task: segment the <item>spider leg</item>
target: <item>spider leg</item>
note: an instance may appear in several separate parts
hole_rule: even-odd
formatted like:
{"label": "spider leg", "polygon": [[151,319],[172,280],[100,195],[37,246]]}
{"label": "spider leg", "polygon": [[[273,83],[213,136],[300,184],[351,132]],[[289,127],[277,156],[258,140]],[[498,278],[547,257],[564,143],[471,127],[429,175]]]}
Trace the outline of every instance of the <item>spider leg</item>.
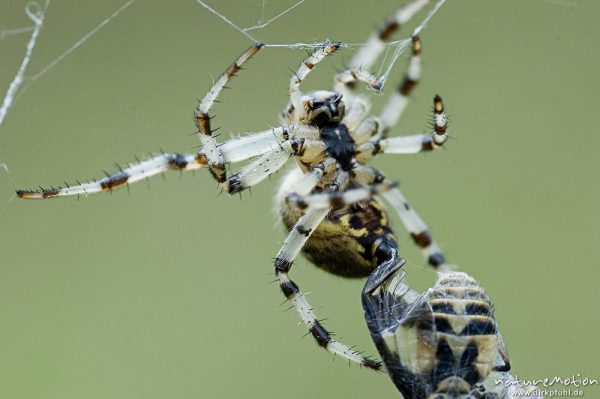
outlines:
{"label": "spider leg", "polygon": [[433,120],[434,132],[430,134],[426,134],[406,136],[372,140],[358,146],[356,158],[359,162],[364,163],[367,159],[371,158],[378,153],[397,154],[408,154],[434,150],[439,148],[444,144],[448,137],[447,132],[447,117],[441,97],[435,95],[434,102],[434,111]]}
{"label": "spider leg", "polygon": [[290,191],[300,195],[307,195],[314,189],[321,180],[324,174],[333,172],[337,168],[337,164],[335,158],[326,158],[326,159],[314,167],[309,172],[305,174],[292,185]]}
{"label": "spider leg", "polygon": [[346,110],[343,122],[348,128],[349,131],[353,138],[354,138],[353,132],[358,129],[361,124],[368,114],[370,110],[371,106],[370,101],[366,97],[362,96],[354,96],[350,98],[345,98]]}
{"label": "spider leg", "polygon": [[352,177],[361,184],[366,185],[380,184],[386,180],[386,177],[378,170],[370,166],[362,164],[353,164],[352,172]]}
{"label": "spider leg", "polygon": [[242,161],[268,152],[280,146],[281,142],[286,141],[291,137],[303,138],[313,140],[319,140],[319,129],[304,125],[290,125],[275,128],[265,131],[243,136],[239,138],[226,141],[218,147],[222,154],[225,163]]}
{"label": "spider leg", "polygon": [[301,209],[314,208],[336,208],[364,200],[368,199],[377,194],[386,192],[393,189],[398,184],[394,182],[385,181],[382,183],[364,187],[354,188],[339,192],[337,191],[320,193],[303,196],[293,193],[288,195],[285,200],[289,203]]}
{"label": "spider leg", "polygon": [[207,160],[204,153],[200,152],[196,154],[181,154],[169,153],[158,155],[135,164],[130,164],[129,167],[120,170],[120,171],[93,182],[61,187],[42,188],[34,191],[24,190],[17,190],[17,194],[20,198],[31,199],[42,199],[60,196],[86,195],[115,189],[170,170],[188,171],[202,168],[207,165]]}
{"label": "spider leg", "polygon": [[428,4],[429,0],[415,0],[401,8],[393,15],[386,20],[368,39],[366,45],[361,47],[351,60],[349,65],[350,69],[370,69],[385,48],[386,43],[394,32],[395,32],[411,19],[417,13]]}
{"label": "spider leg", "polygon": [[[431,234],[427,225],[414,209],[410,206],[407,200],[402,193],[396,186],[382,192],[383,197],[389,202],[398,214],[405,229],[410,235],[414,242],[421,250],[423,256],[431,266],[441,271],[448,270],[449,266],[446,263],[445,258],[439,245],[432,239]],[[383,173],[372,167],[365,165],[358,165],[353,169],[354,177],[358,182],[365,184],[384,184],[388,181]]]}
{"label": "spider leg", "polygon": [[[348,99],[356,86],[356,80],[362,80],[360,74],[366,70],[370,70],[377,59],[383,51],[392,34],[407,22],[427,4],[430,0],[416,0],[401,8],[393,15],[387,19],[376,31],[372,33],[368,39],[366,44],[359,49],[349,63],[348,69],[340,74],[336,75],[335,82],[336,90],[343,94]],[[381,88],[381,84],[379,84],[379,89]]]}
{"label": "spider leg", "polygon": [[314,153],[323,153],[326,148],[325,143],[315,140],[306,140],[302,138],[292,138],[287,141],[280,143],[278,148],[266,153],[247,165],[238,172],[225,181],[223,188],[231,194],[237,193],[260,182],[284,166],[290,156],[301,156],[307,152]]}
{"label": "spider leg", "polygon": [[383,197],[391,204],[398,214],[405,229],[409,233],[415,244],[419,247],[425,260],[433,267],[440,271],[445,271],[451,268],[446,262],[445,257],[440,247],[433,239],[427,225],[414,209],[410,206],[407,200],[399,189],[396,187],[388,191],[382,193]]}
{"label": "spider leg", "polygon": [[203,152],[207,158],[209,171],[215,180],[219,183],[224,183],[226,179],[225,163],[221,152],[214,137],[212,135],[213,131],[211,128],[209,113],[216,99],[227,83],[240,69],[244,63],[250,59],[255,54],[265,45],[261,43],[256,43],[242,54],[216,81],[200,102],[194,114],[195,123],[198,130],[200,140],[203,147]]}
{"label": "spider leg", "polygon": [[372,139],[380,136],[381,132],[381,127],[382,125],[380,119],[376,117],[372,117],[365,119],[360,123],[356,129],[350,132],[353,139],[356,144],[360,149],[360,145]]}
{"label": "spider leg", "polygon": [[412,36],[412,53],[406,73],[396,92],[392,93],[380,116],[383,126],[383,134],[385,135],[391,128],[397,124],[408,103],[408,98],[420,80],[421,74],[421,43],[418,36]]}
{"label": "spider leg", "polygon": [[328,42],[312,54],[303,62],[292,76],[290,81],[289,92],[292,104],[297,110],[302,109],[302,93],[300,90],[300,86],[302,82],[314,67],[317,64],[323,60],[328,55],[334,52],[339,48],[340,44],[339,42]]}
{"label": "spider leg", "polygon": [[281,289],[286,298],[293,304],[302,321],[318,344],[325,349],[334,354],[350,361],[375,370],[384,371],[383,366],[380,361],[375,361],[355,351],[350,347],[333,339],[329,333],[317,318],[311,306],[299,288],[290,278],[288,274],[294,260],[312,233],[331,210],[331,207],[311,207],[306,212],[297,222],[287,236],[275,260],[275,273]]}
{"label": "spider leg", "polygon": [[364,82],[371,89],[377,93],[381,91],[382,84],[379,78],[366,70],[354,68],[349,68],[335,75],[334,82],[334,87],[337,92],[342,93],[343,96],[347,97],[351,97],[351,91],[348,89],[351,87],[358,81]]}
{"label": "spider leg", "polygon": [[[204,149],[195,154],[183,154],[169,153],[157,155],[129,166],[113,174],[109,174],[105,177],[92,182],[62,187],[41,188],[40,190],[17,190],[17,194],[20,198],[33,199],[42,199],[60,196],[85,195],[107,191],[111,191],[127,184],[131,184],[170,170],[188,171],[203,168],[209,163]],[[319,136],[318,129],[300,125],[292,125],[276,128],[266,131],[248,135],[241,138],[228,141],[220,146],[223,159],[227,162],[239,162],[280,148],[291,137],[297,137],[301,140],[316,140]],[[304,147],[306,152],[306,147],[313,148],[314,146],[309,145]]]}
{"label": "spider leg", "polygon": [[290,155],[289,149],[282,147],[269,152],[258,158],[244,167],[238,172],[228,178],[223,185],[224,189],[231,194],[237,193],[262,181],[270,175],[283,167],[287,161]]}

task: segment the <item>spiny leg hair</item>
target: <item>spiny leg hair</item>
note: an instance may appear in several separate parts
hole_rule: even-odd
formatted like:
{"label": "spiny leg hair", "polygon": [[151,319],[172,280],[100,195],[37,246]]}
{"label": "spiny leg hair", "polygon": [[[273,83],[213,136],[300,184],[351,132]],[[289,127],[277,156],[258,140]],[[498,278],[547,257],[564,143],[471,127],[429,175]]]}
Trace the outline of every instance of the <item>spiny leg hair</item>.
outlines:
{"label": "spiny leg hair", "polygon": [[[86,195],[112,190],[152,177],[170,170],[188,171],[202,168],[208,165],[208,158],[204,149],[195,154],[188,154],[166,153],[154,156],[148,159],[131,164],[115,173],[106,175],[106,177],[90,182],[71,185],[67,184],[63,187],[40,188],[39,190],[17,190],[17,195],[22,198],[29,199],[43,199],[63,196]],[[319,138],[318,129],[302,125],[291,125],[276,128],[256,133],[250,133],[246,136],[226,142],[219,147],[225,162],[238,162],[289,146],[286,142],[291,139],[313,141]],[[222,186],[228,192],[234,193],[239,191],[228,191],[229,185],[227,181]],[[289,152],[285,159],[289,158]]]}
{"label": "spiny leg hair", "polygon": [[63,187],[40,188],[40,190],[17,190],[17,195],[22,198],[35,199],[42,199],[54,197],[96,193],[104,191],[111,191],[116,188],[162,173],[170,169],[184,171],[197,169],[207,166],[212,176],[221,184],[226,183],[225,162],[234,162],[244,160],[264,153],[271,150],[278,139],[288,140],[290,133],[298,132],[300,136],[305,135],[312,137],[318,137],[318,131],[304,126],[282,127],[232,141],[223,148],[218,145],[212,134],[209,112],[216,99],[227,83],[241,67],[249,59],[265,45],[261,43],[256,43],[242,54],[218,79],[199,104],[194,115],[195,121],[203,148],[196,155],[164,154],[134,164],[113,174],[108,174],[100,180],[71,186],[67,184]]}
{"label": "spiny leg hair", "polygon": [[41,188],[38,190],[17,190],[17,194],[20,198],[31,199],[43,199],[62,196],[85,195],[108,191],[133,183],[170,170],[188,171],[203,168],[208,163],[204,153],[200,152],[196,154],[179,154],[169,153],[161,154],[135,164],[131,164],[127,167],[96,181],[84,183],[77,182],[77,185],[70,185],[65,183],[65,187],[59,187]]}

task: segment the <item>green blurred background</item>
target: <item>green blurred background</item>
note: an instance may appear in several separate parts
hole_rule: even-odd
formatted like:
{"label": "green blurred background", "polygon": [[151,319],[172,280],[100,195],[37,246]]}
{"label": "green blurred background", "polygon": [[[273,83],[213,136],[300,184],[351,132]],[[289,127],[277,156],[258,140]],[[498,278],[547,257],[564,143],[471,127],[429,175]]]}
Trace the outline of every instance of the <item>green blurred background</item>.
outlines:
{"label": "green blurred background", "polygon": [[[124,190],[80,200],[62,199],[43,202],[10,201],[15,188],[55,185],[96,176],[152,151],[193,151],[198,144],[191,117],[197,99],[250,42],[193,1],[139,1],[23,92],[0,129],[0,163],[7,163],[12,174],[0,177],[0,292],[0,398],[58,398],[273,397],[300,398],[399,397],[388,377],[347,365],[317,348],[285,304],[272,276],[272,259],[284,236],[272,214],[272,196],[281,174],[239,198],[220,195],[205,170],[179,178],[175,173]],[[401,182],[406,196],[426,220],[451,261],[480,280],[496,304],[497,316],[517,374],[524,379],[580,374],[600,379],[600,317],[598,247],[600,240],[599,139],[598,128],[600,40],[600,4],[593,1],[516,1],[449,0],[423,33],[424,78],[395,134],[409,134],[427,130],[433,94],[442,94],[451,117],[452,137],[445,150],[423,155],[379,157],[374,164]],[[234,81],[215,109],[222,139],[232,132],[258,131],[278,124],[277,116],[285,104],[289,72],[306,56],[302,50],[264,49]],[[351,43],[363,42],[374,26],[402,3],[392,0],[364,2],[309,0],[254,36],[270,43],[316,42],[328,38]],[[361,282],[334,278],[299,260],[291,273],[332,329],[345,341],[374,354],[360,305]],[[124,1],[52,1],[27,75],[34,75],[121,5]],[[250,26],[293,5],[295,1],[213,1],[209,2],[241,26]],[[29,34],[0,40],[0,89],[4,92],[19,66]],[[425,290],[436,279],[404,234],[400,234],[409,280],[416,289]],[[353,53],[347,48],[317,68],[305,88],[329,87],[333,75]],[[0,28],[28,26],[21,1],[0,0]],[[406,58],[397,63],[387,87],[389,93],[403,76]],[[600,387],[585,389],[586,398],[600,397]],[[385,96],[373,99],[379,111]]]}

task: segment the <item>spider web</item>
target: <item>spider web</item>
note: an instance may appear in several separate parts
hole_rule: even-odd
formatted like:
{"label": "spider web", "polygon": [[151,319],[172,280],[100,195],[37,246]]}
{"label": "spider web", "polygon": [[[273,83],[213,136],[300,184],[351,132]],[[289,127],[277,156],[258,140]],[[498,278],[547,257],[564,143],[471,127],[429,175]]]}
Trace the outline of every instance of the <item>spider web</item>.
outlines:
{"label": "spider web", "polygon": [[[35,58],[38,41],[43,41],[44,33],[43,29],[45,21],[52,12],[51,0],[40,2],[31,1],[25,5],[23,11],[30,23],[26,26],[8,27],[0,27],[0,44],[4,41],[16,36],[29,35],[19,66],[5,91],[0,88],[0,93],[4,93],[0,108],[0,135],[6,134],[2,126],[10,112],[26,94],[29,88],[58,66],[69,56],[83,46],[93,37],[106,28],[134,4],[137,0],[128,0],[108,14],[88,31],[45,64],[35,72],[31,72],[30,63]],[[272,50],[282,48],[301,50],[313,50],[323,45],[326,40],[318,42],[277,43],[264,40],[259,36],[264,29],[306,6],[307,0],[299,0],[272,13],[272,17],[267,15],[267,1],[263,0],[258,4],[261,16],[254,24],[243,27],[218,10],[218,5],[213,6],[202,0],[196,0],[196,4],[222,21],[251,42],[263,42],[267,48]],[[377,72],[383,87],[399,58],[409,46],[411,41],[409,37],[387,43],[383,59]],[[18,186],[8,164],[4,162],[2,155],[4,149],[0,148],[0,178],[3,187],[7,187],[6,180],[12,188],[2,190],[2,196],[6,195],[6,201],[0,208],[0,218],[16,197],[14,191]],[[411,35],[419,34],[447,0],[438,0],[427,15],[414,30]],[[340,47],[359,48],[367,43],[342,43]]]}
{"label": "spider web", "polygon": [[[248,33],[250,31],[255,29],[264,28],[306,1],[302,0],[265,22],[260,22],[252,27],[243,28],[233,22],[226,16],[209,5],[203,0],[196,0],[197,3],[209,11],[214,14],[241,34],[253,42],[264,42],[266,48],[273,48],[306,49],[315,49],[323,46],[325,42],[307,43],[270,43],[259,39]],[[438,0],[435,6],[414,30],[410,37],[390,42],[386,44],[387,50],[379,72],[380,80],[383,88],[394,66],[411,42],[411,37],[419,34],[426,26],[431,19],[438,11],[447,0]],[[366,45],[365,43],[341,43],[341,47],[360,47]]]}
{"label": "spider web", "polygon": [[[5,92],[0,109],[0,135],[2,131],[2,126],[9,112],[21,96],[25,94],[27,90],[32,84],[40,79],[72,53],[83,45],[97,33],[111,22],[137,0],[129,0],[102,21],[43,67],[36,73],[32,75],[27,75],[29,65],[34,53],[35,48],[43,28],[46,15],[52,0],[47,0],[42,4],[33,1],[26,4],[24,12],[33,25],[14,28],[0,29],[0,42],[7,37],[30,33],[30,37],[27,43],[22,60],[18,69]],[[17,184],[7,164],[2,162],[0,153],[0,172],[6,174],[13,186],[13,191],[17,188]],[[16,197],[14,192],[0,209],[0,218]]]}

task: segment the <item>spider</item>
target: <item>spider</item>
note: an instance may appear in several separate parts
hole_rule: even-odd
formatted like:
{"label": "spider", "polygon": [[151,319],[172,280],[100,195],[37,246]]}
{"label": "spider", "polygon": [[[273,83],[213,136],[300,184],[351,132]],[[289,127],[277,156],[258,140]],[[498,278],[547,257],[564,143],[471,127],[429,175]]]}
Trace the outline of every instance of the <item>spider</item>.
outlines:
{"label": "spider", "polygon": [[[421,43],[418,36],[412,37],[412,53],[404,80],[392,95],[380,116],[368,116],[370,100],[356,93],[357,82],[363,82],[374,91],[381,91],[381,81],[368,71],[382,52],[391,35],[427,4],[428,0],[417,0],[401,8],[372,34],[367,43],[352,58],[348,68],[334,76],[334,90],[322,90],[302,94],[301,83],[319,62],[340,48],[340,42],[327,42],[305,59],[291,78],[289,88],[290,102],[284,110],[280,127],[250,134],[218,144],[213,133],[210,112],[218,96],[229,81],[249,59],[265,46],[258,42],[243,53],[216,81],[200,102],[194,114],[194,119],[202,146],[196,154],[164,153],[136,163],[96,181],[36,190],[16,190],[19,198],[38,199],[96,193],[113,190],[170,170],[189,171],[206,167],[223,191],[234,194],[255,185],[283,167],[291,157],[296,160],[296,167],[285,176],[276,197],[281,220],[289,232],[275,258],[274,267],[276,278],[284,295],[294,306],[303,322],[318,344],[334,354],[372,369],[383,371],[383,364],[370,358],[335,340],[319,321],[305,297],[289,275],[294,260],[301,251],[317,266],[331,273],[346,277],[367,277],[379,264],[400,262],[396,241],[389,224],[386,211],[374,195],[382,194],[399,215],[404,226],[432,266],[440,270],[448,267],[439,247],[432,239],[426,224],[411,207],[395,183],[387,179],[383,173],[367,165],[366,161],[378,154],[406,154],[433,150],[441,147],[447,139],[447,120],[442,99],[435,95],[433,113],[433,133],[387,138],[388,133],[398,122],[412,91],[420,79],[421,69],[420,57]],[[226,164],[252,160],[236,173],[227,177]]]}
{"label": "spider", "polygon": [[400,268],[404,262],[385,262],[378,266],[368,279],[363,290],[362,297],[366,320],[372,336],[392,380],[405,399],[515,399],[521,397],[541,398],[533,393],[537,388],[533,386],[523,388],[512,383],[515,379],[509,374],[510,361],[496,322],[492,303],[477,281],[465,273],[460,272],[440,273],[434,286],[421,295],[403,282],[406,273]]}

